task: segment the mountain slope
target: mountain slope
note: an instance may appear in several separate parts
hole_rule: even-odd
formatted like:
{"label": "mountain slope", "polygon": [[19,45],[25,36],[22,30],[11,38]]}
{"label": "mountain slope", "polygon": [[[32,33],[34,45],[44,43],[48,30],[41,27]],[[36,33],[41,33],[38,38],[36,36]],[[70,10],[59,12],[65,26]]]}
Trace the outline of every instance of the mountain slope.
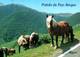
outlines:
{"label": "mountain slope", "polygon": [[[21,7],[18,5],[10,5],[6,6],[10,8],[11,7],[11,8],[10,11],[11,9],[15,11],[13,12],[7,16],[6,15],[3,15],[7,17],[4,18],[4,16],[0,21],[0,38],[4,40],[4,43],[6,41],[10,41],[17,38],[17,36],[19,36],[21,34],[30,34],[34,31],[39,33],[43,33],[44,31],[44,33],[48,30],[44,29],[46,28],[45,23],[45,18],[46,20],[45,16],[46,15],[37,11],[23,6],[23,8],[21,5]],[[21,10],[19,10],[12,9],[12,7],[11,6],[14,6],[14,8],[19,9]],[[6,13],[5,11],[4,13]],[[5,8],[6,10],[6,7]]]}
{"label": "mountain slope", "polygon": [[[15,12],[25,10],[28,11],[33,9],[31,9],[21,5],[13,4],[9,4],[7,5],[0,6],[0,18],[2,18],[9,15],[14,13]],[[27,9],[28,10],[26,10],[26,9]]]}
{"label": "mountain slope", "polygon": [[73,26],[77,24],[80,24],[80,12],[75,14],[74,14],[68,18],[67,19],[68,22]]}

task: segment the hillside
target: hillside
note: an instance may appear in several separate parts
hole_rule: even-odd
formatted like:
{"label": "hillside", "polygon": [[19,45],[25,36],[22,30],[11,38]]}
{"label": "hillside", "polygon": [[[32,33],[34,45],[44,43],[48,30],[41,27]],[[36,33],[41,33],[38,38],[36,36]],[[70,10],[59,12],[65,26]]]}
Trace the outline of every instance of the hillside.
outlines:
{"label": "hillside", "polygon": [[[1,42],[1,43],[10,41],[19,37],[20,34],[29,34],[33,32],[34,31],[40,33],[46,33],[47,31],[46,26],[46,22],[45,24],[46,20],[45,21],[46,17],[46,14],[48,13],[45,13],[39,12],[35,10],[21,5],[9,4],[10,5],[0,6],[0,13],[1,11],[0,16],[0,36],[1,40],[0,38]],[[61,17],[57,15],[55,15],[55,19],[58,21],[65,19],[63,18],[65,17]]]}
{"label": "hillside", "polygon": [[62,17],[69,17],[73,15],[72,13],[58,13],[54,14]]}
{"label": "hillside", "polygon": [[[0,6],[0,18],[3,18],[10,15],[11,14],[13,14],[15,12],[25,10],[28,11],[33,9],[31,9],[21,5],[13,4],[7,4],[9,5],[4,5]],[[26,9],[27,9],[28,10],[26,10]]]}
{"label": "hillside", "polygon": [[[11,9],[12,9],[12,14],[11,12],[10,12],[8,16],[8,13],[4,12],[4,16],[0,21],[0,39],[1,37],[2,41],[6,42],[4,41],[11,41],[13,39],[17,39],[15,38],[21,34],[29,34],[33,32],[33,31],[41,33],[43,32],[41,31],[46,32],[45,27],[46,27],[45,24],[45,20],[44,22],[45,16],[45,14],[43,14],[37,11],[23,6],[24,7],[21,6],[20,8],[20,5],[14,5],[12,4],[7,6],[4,8],[8,10],[7,11],[11,11]],[[10,6],[14,6],[14,8],[13,10],[12,7]],[[7,9],[8,8],[10,9]]]}
{"label": "hillside", "polygon": [[72,26],[75,26],[76,24],[80,24],[80,12],[76,13],[66,19]]}

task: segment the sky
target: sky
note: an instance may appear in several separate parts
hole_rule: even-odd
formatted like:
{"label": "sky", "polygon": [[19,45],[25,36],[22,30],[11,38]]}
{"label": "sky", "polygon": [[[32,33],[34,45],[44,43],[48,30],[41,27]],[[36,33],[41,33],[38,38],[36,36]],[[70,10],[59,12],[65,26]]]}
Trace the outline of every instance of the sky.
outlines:
{"label": "sky", "polygon": [[52,13],[75,13],[80,12],[80,0],[0,0],[0,7],[1,5],[14,4],[18,4],[23,5],[30,8],[34,9],[41,12]]}

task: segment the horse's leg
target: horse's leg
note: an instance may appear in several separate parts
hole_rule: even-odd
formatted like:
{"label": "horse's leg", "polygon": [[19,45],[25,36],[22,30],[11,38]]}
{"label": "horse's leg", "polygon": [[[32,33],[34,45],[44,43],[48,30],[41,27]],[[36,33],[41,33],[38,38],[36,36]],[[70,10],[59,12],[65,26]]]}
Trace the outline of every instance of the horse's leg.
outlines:
{"label": "horse's leg", "polygon": [[74,35],[73,32],[69,33],[71,34],[71,41],[72,43],[74,39]]}
{"label": "horse's leg", "polygon": [[68,43],[70,41],[69,37],[69,33],[66,33],[66,38],[68,38]]}
{"label": "horse's leg", "polygon": [[56,35],[56,45],[58,49],[58,35]]}
{"label": "horse's leg", "polygon": [[32,40],[29,41],[29,48],[33,48],[34,42],[33,38]]}
{"label": "horse's leg", "polygon": [[53,35],[49,35],[51,36],[52,44],[53,47],[54,45],[54,39]]}
{"label": "horse's leg", "polygon": [[69,33],[67,34],[68,42],[70,41],[69,37]]}
{"label": "horse's leg", "polygon": [[32,46],[32,39],[33,38],[29,39],[29,48],[33,47]]}
{"label": "horse's leg", "polygon": [[6,47],[3,53],[5,54],[5,57],[7,57],[7,51],[8,51]]}
{"label": "horse's leg", "polygon": [[22,46],[19,46],[19,54],[20,52],[20,47]]}
{"label": "horse's leg", "polygon": [[29,48],[31,48],[31,41],[29,41]]}
{"label": "horse's leg", "polygon": [[73,29],[71,25],[70,30],[71,42],[73,42],[74,38]]}
{"label": "horse's leg", "polygon": [[27,43],[29,49],[29,39],[28,41],[28,45]]}
{"label": "horse's leg", "polygon": [[64,39],[64,35],[62,35],[62,39],[61,44],[63,44]]}
{"label": "horse's leg", "polygon": [[35,41],[34,45],[35,43],[35,46],[37,46],[38,40],[38,38],[36,38]]}

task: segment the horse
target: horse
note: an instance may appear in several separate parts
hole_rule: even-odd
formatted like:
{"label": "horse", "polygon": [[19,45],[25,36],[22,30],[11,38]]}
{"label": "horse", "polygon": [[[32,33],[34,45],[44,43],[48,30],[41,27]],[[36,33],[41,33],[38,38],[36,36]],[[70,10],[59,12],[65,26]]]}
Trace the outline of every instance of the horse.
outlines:
{"label": "horse", "polygon": [[62,40],[61,43],[63,43],[64,39],[65,34],[67,38],[68,36],[68,40],[70,35],[71,37],[71,42],[73,42],[73,37],[74,39],[73,35],[74,37],[72,26],[70,26],[70,24],[68,22],[64,21],[57,22],[53,22],[54,19],[52,18],[55,16],[49,15],[45,16],[47,17],[46,22],[46,26],[47,24],[48,31],[51,37],[52,42],[52,46],[54,46],[54,34],[56,37],[56,45],[58,49],[58,36],[62,36]]}
{"label": "horse", "polygon": [[20,52],[20,48],[21,46],[26,49],[27,48],[31,48],[35,46],[36,46],[36,45],[38,41],[39,37],[38,33],[34,32],[32,32],[31,35],[21,35],[17,41],[17,42],[19,46],[19,54]]}
{"label": "horse", "polygon": [[30,41],[30,48],[33,47],[35,47],[37,45],[39,38],[39,37],[38,33],[34,32],[32,32],[30,38],[29,43]]}
{"label": "horse", "polygon": [[19,54],[20,52],[20,47],[22,46],[24,49],[29,48],[29,41],[30,35],[21,35],[17,41],[17,42],[19,46]]}
{"label": "horse", "polygon": [[5,54],[5,57],[7,57],[9,55],[13,55],[16,51],[16,50],[12,48],[11,48],[4,47],[0,48],[0,57],[4,57]]}
{"label": "horse", "polygon": [[16,53],[16,50],[12,48],[6,48],[6,55],[12,55]]}

